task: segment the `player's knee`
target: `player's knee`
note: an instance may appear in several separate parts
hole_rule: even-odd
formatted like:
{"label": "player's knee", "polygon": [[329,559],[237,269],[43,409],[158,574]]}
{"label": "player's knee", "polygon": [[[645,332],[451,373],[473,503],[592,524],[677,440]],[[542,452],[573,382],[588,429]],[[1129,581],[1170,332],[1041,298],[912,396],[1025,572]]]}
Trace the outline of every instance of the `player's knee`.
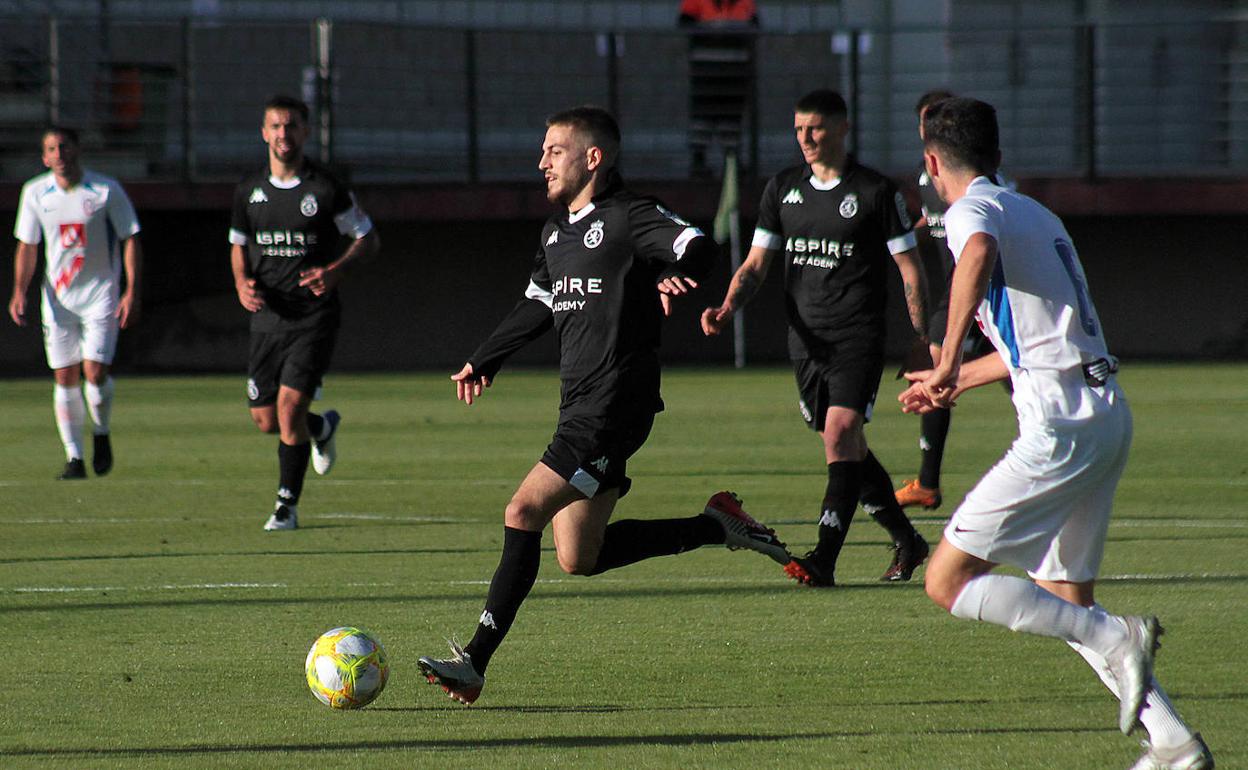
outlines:
{"label": "player's knee", "polygon": [[259,430],[263,433],[270,434],[274,434],[279,432],[278,422],[274,414],[258,413],[253,412],[252,417],[253,421]]}
{"label": "player's knee", "polygon": [[539,506],[529,501],[513,497],[506,507],[504,513],[505,525],[509,527],[531,531],[539,531],[544,525]]}
{"label": "player's knee", "polygon": [[929,569],[925,574],[925,580],[924,585],[927,596],[938,606],[950,612],[960,590],[960,586],[954,586],[938,571],[932,571],[929,564]]}
{"label": "player's knee", "polygon": [[598,559],[598,553],[589,554],[578,551],[573,553],[557,552],[557,559],[560,567],[566,574],[578,576],[588,576],[594,574]]}

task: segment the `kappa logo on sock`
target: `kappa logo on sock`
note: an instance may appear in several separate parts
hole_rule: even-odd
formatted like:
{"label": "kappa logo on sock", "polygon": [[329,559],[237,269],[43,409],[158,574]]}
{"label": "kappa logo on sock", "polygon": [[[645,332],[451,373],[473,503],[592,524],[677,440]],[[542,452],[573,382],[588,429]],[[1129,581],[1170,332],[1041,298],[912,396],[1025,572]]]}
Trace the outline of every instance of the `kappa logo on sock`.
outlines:
{"label": "kappa logo on sock", "polygon": [[842,525],[836,512],[831,510],[825,510],[822,515],[819,521],[819,526],[827,526],[836,529],[841,529]]}
{"label": "kappa logo on sock", "polygon": [[291,490],[283,486],[279,488],[277,492],[277,496],[283,500],[292,500],[295,496]]}
{"label": "kappa logo on sock", "polygon": [[488,610],[484,610],[479,619],[479,624],[483,626],[495,630],[499,630],[492,615]]}

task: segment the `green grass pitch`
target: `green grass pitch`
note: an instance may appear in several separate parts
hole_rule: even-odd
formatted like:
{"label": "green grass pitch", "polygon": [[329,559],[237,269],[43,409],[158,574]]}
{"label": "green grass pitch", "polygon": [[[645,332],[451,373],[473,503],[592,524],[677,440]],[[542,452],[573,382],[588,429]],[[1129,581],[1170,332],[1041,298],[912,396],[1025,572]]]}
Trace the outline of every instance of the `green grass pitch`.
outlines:
{"label": "green grass pitch", "polygon": [[[469,638],[499,555],[502,507],[553,431],[558,380],[547,371],[508,371],[472,409],[456,403],[445,373],[331,376],[324,403],[343,413],[339,465],[326,479],[308,475],[297,533],[263,533],[276,483],[275,439],[256,433],[246,414],[241,377],[119,378],[114,416],[115,471],[105,479],[53,482],[63,460],[52,419],[50,379],[0,381],[0,611],[6,660],[0,719],[0,766],[9,767],[732,768],[1126,768],[1140,749],[1115,729],[1116,705],[1084,663],[1062,643],[952,619],[925,599],[920,582],[886,586],[875,581],[889,559],[883,532],[860,511],[837,575],[845,586],[825,591],[799,588],[761,555],[714,548],[649,561],[591,579],[558,571],[548,535],[538,583],[492,666],[482,699],[470,710],[453,703],[417,673],[417,656],[445,651],[445,637]],[[1157,671],[1180,710],[1214,748],[1220,768],[1248,767],[1248,635],[1246,365],[1126,365],[1120,375],[1135,410],[1137,441],[1118,499],[1098,596],[1113,611],[1157,613],[1167,627]],[[665,380],[666,411],[629,470],[636,483],[616,517],[666,517],[692,515],[717,489],[733,489],[797,551],[812,547],[824,477],[819,441],[800,424],[791,374],[781,367],[746,370],[668,370]],[[393,664],[389,687],[372,707],[336,713],[316,702],[303,683],[303,656],[318,633],[348,623],[377,633]],[[945,464],[945,507],[915,517],[922,532],[935,542],[947,513],[1014,437],[1013,411],[1001,389],[969,393],[956,411]],[[897,383],[886,379],[868,437],[897,482],[917,470],[917,420],[896,410]]]}

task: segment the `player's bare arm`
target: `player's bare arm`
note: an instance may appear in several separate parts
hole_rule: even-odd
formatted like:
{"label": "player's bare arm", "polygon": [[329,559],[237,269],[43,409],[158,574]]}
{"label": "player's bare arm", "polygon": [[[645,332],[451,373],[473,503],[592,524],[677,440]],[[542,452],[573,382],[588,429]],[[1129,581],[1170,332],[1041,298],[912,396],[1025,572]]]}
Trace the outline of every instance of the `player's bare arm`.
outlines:
{"label": "player's bare arm", "polygon": [[977,309],[986,293],[989,280],[997,260],[997,242],[992,236],[981,232],[971,236],[958,259],[951,284],[947,328],[941,358],[929,376],[917,383],[932,402],[938,404],[946,401],[958,383],[963,344],[974,320]]}
{"label": "player's bare arm", "polygon": [[341,283],[346,268],[354,263],[370,261],[380,250],[380,239],[375,230],[370,230],[366,235],[351,242],[338,259],[326,266],[301,271],[299,285],[310,289],[315,295],[320,296],[328,292]]}
{"label": "player's bare arm", "polygon": [[9,304],[9,314],[14,323],[20,327],[26,326],[27,293],[36,268],[38,255],[38,247],[19,240],[15,251],[14,272],[14,285],[12,294]]}
{"label": "player's bare arm", "polygon": [[470,406],[475,400],[481,396],[484,388],[490,387],[491,379],[482,375],[474,375],[472,363],[466,363],[458,373],[451,375],[451,379],[456,383],[457,399]]}
{"label": "player's bare arm", "polygon": [[734,275],[724,300],[720,306],[704,310],[701,319],[702,328],[705,335],[712,336],[719,334],[731,319],[733,315],[751,300],[763,283],[773,259],[779,251],[753,245],[741,266]]}
{"label": "player's bare arm", "polygon": [[141,287],[142,251],[137,236],[132,236],[124,241],[123,260],[127,280],[126,290],[120,298],[116,313],[120,328],[125,329],[129,328],[137,323],[141,312]]}
{"label": "player's bare arm", "polygon": [[250,275],[247,266],[246,252],[243,246],[234,243],[231,248],[231,265],[237,294],[241,305],[250,312],[255,313],[264,307],[263,295],[256,285],[256,281]]}
{"label": "player's bare arm", "polygon": [[926,368],[931,364],[929,342],[927,335],[928,321],[928,291],[926,283],[926,273],[915,249],[911,249],[893,255],[902,278],[904,298],[915,338],[907,355],[904,367],[905,371]]}
{"label": "player's bare arm", "polygon": [[1007,379],[1009,375],[1008,366],[998,353],[994,352],[962,364],[959,369],[957,384],[939,404],[931,401],[923,390],[920,384],[932,374],[932,370],[906,372],[903,376],[911,382],[910,386],[898,396],[903,412],[920,414],[954,406],[962,393],[981,386]]}

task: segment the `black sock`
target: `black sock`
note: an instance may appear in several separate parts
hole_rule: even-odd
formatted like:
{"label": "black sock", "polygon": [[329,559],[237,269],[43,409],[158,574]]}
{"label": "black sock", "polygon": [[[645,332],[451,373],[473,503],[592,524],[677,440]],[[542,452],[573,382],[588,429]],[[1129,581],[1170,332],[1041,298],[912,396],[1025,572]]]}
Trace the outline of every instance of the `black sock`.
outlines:
{"label": "black sock", "polygon": [[894,542],[904,543],[913,538],[915,530],[897,502],[891,478],[872,452],[868,451],[867,455],[862,464],[862,482],[860,499],[865,510],[870,513],[873,519],[888,531]]}
{"label": "black sock", "polygon": [[297,505],[300,497],[311,451],[311,444],[307,442],[295,445],[288,445],[279,441],[278,449],[279,469],[279,488],[277,494],[278,503],[290,506]]}
{"label": "black sock", "polygon": [[623,520],[611,523],[605,530],[604,541],[594,568],[589,574],[594,575],[652,557],[678,554],[705,545],[724,542],[724,531],[719,522],[709,516],[700,514],[691,518],[655,520]]}
{"label": "black sock", "polygon": [[472,639],[464,649],[471,657],[473,666],[483,676],[492,656],[505,637],[513,622],[520,606],[531,590],[535,582],[540,562],[542,533],[505,527],[503,550],[499,564],[491,581],[485,606]]}
{"label": "black sock", "polygon": [[312,440],[319,440],[324,429],[325,419],[320,415],[309,412],[307,416],[307,424],[310,436]]}
{"label": "black sock", "polygon": [[921,415],[921,430],[920,434],[921,464],[919,475],[919,485],[929,489],[937,489],[940,483],[941,469],[946,440],[951,422],[951,409],[940,409]]}
{"label": "black sock", "polygon": [[857,507],[862,477],[861,463],[852,461],[838,461],[828,464],[828,479],[819,522],[817,551],[822,567],[834,568]]}

